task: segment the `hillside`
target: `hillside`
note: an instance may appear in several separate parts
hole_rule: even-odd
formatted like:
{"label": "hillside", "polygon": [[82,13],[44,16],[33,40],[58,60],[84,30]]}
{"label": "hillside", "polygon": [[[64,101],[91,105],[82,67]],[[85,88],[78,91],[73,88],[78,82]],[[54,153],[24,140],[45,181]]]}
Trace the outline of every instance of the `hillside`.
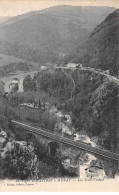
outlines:
{"label": "hillside", "polygon": [[[0,95],[0,126],[5,132],[1,131],[0,134],[6,133],[9,137],[5,140],[6,142],[2,146],[2,153],[5,157],[1,161],[0,177],[15,178],[27,178],[32,176],[32,166],[28,166],[27,162],[31,165],[34,160],[31,156],[32,153],[25,149],[30,158],[25,159],[27,153],[20,153],[20,157],[18,152],[15,147],[15,157],[13,152],[8,150],[8,153],[4,153],[8,147],[7,146],[12,139],[11,146],[15,146],[16,143],[28,145],[28,144],[32,145],[32,148],[40,162],[39,166],[35,166],[38,174],[38,178],[59,177],[70,177],[75,176],[63,169],[62,164],[63,166],[62,160],[67,158],[71,160],[71,166],[73,163],[77,154],[76,150],[70,149],[63,147],[55,156],[49,156],[47,151],[43,145],[43,139],[37,136],[32,135],[22,128],[14,127],[10,121],[13,120],[20,121],[33,127],[37,127],[46,131],[62,135],[64,137],[68,138],[85,142],[90,145],[114,152],[119,152],[118,111],[118,98],[119,94],[118,85],[111,81],[109,81],[107,77],[98,73],[80,69],[66,69],[60,68],[52,69],[42,70],[35,74],[33,79],[28,74],[24,79],[23,84],[24,92],[17,92],[17,91],[10,93],[7,97]],[[117,165],[116,161],[112,164],[110,161],[105,163],[101,167],[105,169],[106,175],[109,177],[114,177],[115,172]],[[79,162],[80,166],[80,162],[84,164],[90,159],[88,155],[78,150]],[[92,163],[97,162],[92,159],[89,164],[89,169]],[[76,139],[78,134],[82,139]],[[100,164],[101,161],[99,156],[98,160]],[[16,162],[19,166],[14,166]],[[21,166],[25,168],[19,170]],[[10,171],[14,169],[16,171]],[[8,158],[10,154],[10,158]]]}
{"label": "hillside", "polygon": [[[1,103],[1,108],[3,115],[6,114],[8,117],[10,119],[20,120],[21,122],[28,123],[33,126],[39,127],[47,130],[53,132],[57,132],[57,122],[59,123],[59,133],[62,128],[59,119],[57,121],[57,116],[53,113],[58,109],[58,116],[62,116],[60,121],[63,123],[62,119],[65,118],[64,115],[69,115],[71,119],[66,120],[71,122],[67,127],[69,131],[82,134],[87,134],[92,140],[95,136],[98,141],[98,145],[102,148],[116,152],[119,152],[119,147],[118,140],[119,142],[118,131],[118,92],[119,92],[117,83],[111,81],[105,76],[88,70],[72,69],[57,69],[49,69],[43,70],[35,74],[33,79],[29,76],[25,76],[23,83],[24,92],[22,93],[17,92],[9,94],[8,99],[8,106],[7,115],[6,112],[6,107]],[[19,101],[22,106],[20,109],[20,116],[19,113]],[[26,105],[30,102],[31,108]]]}
{"label": "hillside", "polygon": [[63,56],[69,53],[78,45],[82,44],[82,42],[86,40],[89,34],[100,22],[104,20],[107,15],[115,10],[115,8],[103,7],[84,7],[62,6],[58,6],[43,10],[31,12],[23,15],[14,17],[5,22],[0,25],[0,53],[13,56],[27,60],[41,63],[48,62],[55,62]]}
{"label": "hillside", "polygon": [[15,56],[11,56],[0,54],[0,77],[2,77],[7,76],[11,74],[18,73],[20,71],[28,71],[33,69],[35,65],[36,69],[38,66],[37,64],[31,63],[28,62],[22,59],[14,57]]}
{"label": "hillside", "polygon": [[9,18],[10,19],[9,15],[7,18],[7,16],[5,17],[0,17],[0,23],[6,22]]}
{"label": "hillside", "polygon": [[111,14],[99,25],[93,30],[88,40],[83,46],[78,48],[74,51],[73,51],[71,56],[69,57],[73,60],[72,61],[78,60],[76,61],[82,61],[82,63],[86,66],[94,67],[99,68],[106,70],[109,69],[111,74],[114,75],[118,75],[118,69],[119,63],[118,59],[119,49],[118,45],[119,41],[118,31],[119,29],[119,9],[118,9]]}
{"label": "hillside", "polygon": [[6,66],[12,63],[15,63],[24,62],[24,60],[11,56],[7,56],[7,55],[0,54],[0,68],[2,66]]}
{"label": "hillside", "polygon": [[66,70],[64,71],[59,69],[59,70],[44,72],[42,74],[38,74],[37,78],[38,90],[44,91],[49,95],[46,95],[47,99],[46,101],[49,101],[48,97],[54,97],[57,106],[60,110],[64,110],[65,113],[70,113],[75,130],[80,132],[85,131],[90,137],[97,136],[99,143],[103,148],[114,151],[119,151],[118,140],[118,99],[118,86],[114,83],[109,81],[106,77],[99,74],[93,73],[89,71],[71,70]]}

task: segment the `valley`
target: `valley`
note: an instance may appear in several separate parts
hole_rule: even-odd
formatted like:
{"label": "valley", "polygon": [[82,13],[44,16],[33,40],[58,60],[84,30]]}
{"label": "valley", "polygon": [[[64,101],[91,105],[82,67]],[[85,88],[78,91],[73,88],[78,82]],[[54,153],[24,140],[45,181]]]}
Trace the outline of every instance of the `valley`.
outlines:
{"label": "valley", "polygon": [[11,18],[0,24],[0,165],[0,179],[38,180],[48,178],[79,178],[83,181],[88,180],[92,181],[96,179],[105,180],[111,178],[118,178],[119,144],[118,115],[119,82],[118,67],[118,16],[119,10],[111,7],[93,7],[57,6],[42,10],[28,13]]}
{"label": "valley", "polygon": [[[50,68],[40,69],[39,72],[31,72],[20,74],[22,76],[16,75],[13,77],[19,79],[19,84],[18,93],[17,91],[12,95],[8,89],[8,99],[11,105],[14,104],[16,108],[14,108],[19,110],[17,114],[14,119],[16,119],[25,122],[27,119],[27,123],[37,127],[45,128],[52,132],[57,133],[58,132],[64,136],[73,138],[75,141],[80,140],[80,141],[91,145],[94,147],[105,148],[100,142],[99,135],[98,136],[94,133],[90,134],[87,130],[80,130],[84,128],[78,129],[80,125],[73,122],[73,114],[67,106],[68,101],[72,102],[74,97],[75,91],[77,87],[76,80],[71,76],[75,75],[75,71],[82,75],[82,76],[89,75],[90,81],[91,83],[94,78],[94,74],[98,78],[105,77],[104,81],[107,77],[108,85],[114,82],[118,86],[119,83],[117,78],[109,79],[113,77],[97,70],[92,69],[83,67],[79,68],[76,68],[77,64],[75,64],[75,68],[63,67]],[[54,74],[55,79],[55,74],[59,77],[63,72],[71,84],[73,78],[73,84],[67,85],[73,89],[71,94],[68,95],[67,93],[65,103],[63,106],[64,98],[58,99],[57,100],[58,90],[55,97],[52,96],[53,91],[52,90],[48,92],[43,92],[45,88],[37,84],[41,75],[42,80],[43,75],[47,74],[47,79],[49,78],[48,74]],[[96,158],[89,154],[84,153],[81,162],[79,159],[79,167],[72,165],[71,160],[71,153],[69,149],[63,148],[63,153],[67,154],[67,158],[62,161],[64,168],[70,172],[71,167],[74,166],[74,170],[80,169],[79,175],[83,180],[83,176],[87,177],[87,179],[91,178],[94,179],[95,177],[103,179],[107,177],[104,172],[103,167],[103,163],[100,168],[96,168],[96,172],[94,170],[88,173],[88,170],[95,168],[91,168],[91,164],[98,160]],[[33,82],[34,78],[37,88],[36,92],[31,91],[27,92],[24,91],[23,81],[27,75],[31,76]],[[97,108],[94,107],[94,118],[96,117],[98,120],[100,113],[100,111],[97,112]],[[8,86],[13,76],[6,78],[3,82]],[[44,124],[38,123],[39,119],[44,120]],[[78,154],[73,150],[74,156]],[[40,84],[45,85],[46,79],[44,82]],[[50,79],[49,84],[53,84]],[[13,119],[13,115],[9,118]],[[39,87],[41,88],[38,94]],[[67,95],[69,96],[69,99],[67,99]],[[34,119],[32,114],[32,113],[34,113]],[[32,82],[29,79],[28,82]],[[49,92],[51,92],[50,96],[49,96]],[[9,112],[7,111],[7,117]],[[97,88],[94,92],[96,93]],[[26,83],[26,87],[27,85],[29,83]],[[15,110],[11,112],[14,113]],[[7,91],[7,87],[5,88]],[[28,92],[28,97],[27,95]],[[29,117],[28,115],[29,112]],[[99,161],[101,164],[100,160]]]}

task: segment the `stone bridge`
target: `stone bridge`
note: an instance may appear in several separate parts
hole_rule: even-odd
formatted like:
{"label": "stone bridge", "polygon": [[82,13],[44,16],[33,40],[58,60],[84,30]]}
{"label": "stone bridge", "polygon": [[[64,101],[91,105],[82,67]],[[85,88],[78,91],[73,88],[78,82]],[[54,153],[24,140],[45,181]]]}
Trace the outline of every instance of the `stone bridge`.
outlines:
{"label": "stone bridge", "polygon": [[22,92],[23,90],[23,81],[26,76],[29,75],[33,78],[35,73],[38,71],[31,71],[33,72],[28,72],[27,74],[27,72],[19,74],[14,74],[7,77],[1,77],[0,79],[3,83],[4,81],[4,90],[5,92],[9,92],[10,89],[9,88],[10,82],[14,80],[14,79],[18,79],[19,90],[17,91]]}
{"label": "stone bridge", "polygon": [[47,150],[48,154],[52,156],[55,156],[57,150],[62,149],[62,145],[73,149],[76,155],[74,155],[74,159],[72,159],[72,164],[76,166],[79,164],[79,159],[81,152],[81,151],[85,153],[85,152],[93,155],[98,159],[102,161],[103,163],[104,170],[106,174],[109,177],[114,177],[115,174],[118,168],[119,156],[119,154],[115,153],[105,150],[98,148],[93,147],[89,145],[78,141],[78,142],[75,141],[71,139],[61,136],[61,134],[55,134],[38,128],[27,125],[17,121],[12,120],[11,122],[12,122],[15,127],[20,127],[26,131],[27,131],[37,136],[40,143],[42,143]]}

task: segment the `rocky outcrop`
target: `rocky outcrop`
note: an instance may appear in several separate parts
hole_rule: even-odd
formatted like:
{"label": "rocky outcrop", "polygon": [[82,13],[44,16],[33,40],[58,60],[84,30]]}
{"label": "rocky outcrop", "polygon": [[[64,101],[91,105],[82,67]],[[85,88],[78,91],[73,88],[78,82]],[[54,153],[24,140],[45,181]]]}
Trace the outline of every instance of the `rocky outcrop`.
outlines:
{"label": "rocky outcrop", "polygon": [[110,83],[110,82],[106,77],[105,79],[104,77],[103,82],[92,94],[91,101],[90,99],[90,104],[92,107],[93,115],[98,117],[103,111],[102,107],[103,108],[104,107],[107,94],[107,87]]}
{"label": "rocky outcrop", "polygon": [[104,160],[103,164],[106,176],[109,178],[114,178],[117,171],[118,170],[118,166],[117,162],[113,161],[107,161],[109,162],[105,161]]}
{"label": "rocky outcrop", "polygon": [[0,151],[2,149],[3,145],[6,140],[7,136],[6,132],[1,129],[0,132]]}
{"label": "rocky outcrop", "polygon": [[0,135],[1,150],[0,157],[2,168],[1,177],[3,178],[16,179],[14,178],[21,179],[38,179],[38,172],[39,161],[37,155],[36,155],[34,150],[34,146],[32,142],[9,140],[6,143],[4,147],[3,144],[6,141],[7,135],[3,130],[2,132],[1,130]]}
{"label": "rocky outcrop", "polygon": [[0,81],[0,94],[4,94],[4,84],[5,86],[4,82]]}

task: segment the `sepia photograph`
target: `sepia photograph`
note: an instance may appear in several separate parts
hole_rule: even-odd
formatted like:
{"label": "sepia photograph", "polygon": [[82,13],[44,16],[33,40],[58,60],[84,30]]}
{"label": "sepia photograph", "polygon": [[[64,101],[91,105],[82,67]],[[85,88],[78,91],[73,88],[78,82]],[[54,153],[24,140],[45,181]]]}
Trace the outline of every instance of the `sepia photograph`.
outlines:
{"label": "sepia photograph", "polygon": [[0,191],[73,191],[119,191],[119,84],[119,0],[0,0]]}

